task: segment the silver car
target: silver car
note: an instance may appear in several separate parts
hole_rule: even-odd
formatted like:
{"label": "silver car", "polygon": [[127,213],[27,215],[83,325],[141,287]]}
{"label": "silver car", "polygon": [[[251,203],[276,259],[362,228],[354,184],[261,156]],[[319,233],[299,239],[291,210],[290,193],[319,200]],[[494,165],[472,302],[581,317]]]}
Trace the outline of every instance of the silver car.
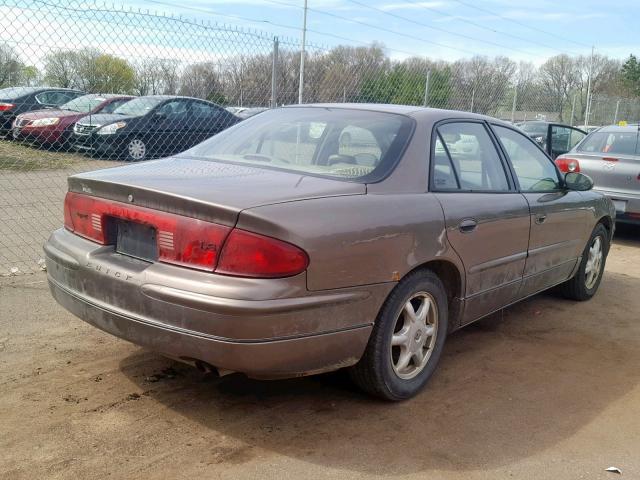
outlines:
{"label": "silver car", "polygon": [[591,177],[595,184],[594,190],[602,192],[613,201],[616,209],[616,221],[622,223],[640,224],[640,124],[631,126],[612,126],[604,127],[592,133],[568,153],[558,157],[556,163],[561,171],[568,172],[582,172]]}

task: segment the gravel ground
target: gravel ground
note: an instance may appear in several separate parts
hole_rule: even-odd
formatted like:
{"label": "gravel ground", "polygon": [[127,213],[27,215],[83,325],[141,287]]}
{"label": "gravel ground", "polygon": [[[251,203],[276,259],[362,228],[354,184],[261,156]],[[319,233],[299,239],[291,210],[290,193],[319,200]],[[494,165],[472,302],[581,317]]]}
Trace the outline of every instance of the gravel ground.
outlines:
{"label": "gravel ground", "polygon": [[[574,303],[550,294],[541,294],[450,336],[440,367],[426,390],[411,401],[396,404],[380,403],[357,392],[342,373],[286,381],[258,382],[237,375],[216,379],[100,332],[68,314],[50,298],[43,273],[0,280],[0,420],[0,479],[100,479],[327,478],[532,479],[575,479],[640,478],[640,231],[626,228],[618,236],[610,254],[605,278],[597,295],[591,302]],[[622,477],[604,470],[612,465],[622,469]]]}

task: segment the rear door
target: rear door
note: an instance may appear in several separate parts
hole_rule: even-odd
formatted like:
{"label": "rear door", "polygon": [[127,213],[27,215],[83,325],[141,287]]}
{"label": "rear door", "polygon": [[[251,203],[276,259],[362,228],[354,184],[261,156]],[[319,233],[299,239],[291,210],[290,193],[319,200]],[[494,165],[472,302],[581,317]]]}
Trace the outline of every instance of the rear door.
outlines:
{"label": "rear door", "polygon": [[148,132],[148,142],[154,154],[164,156],[180,152],[188,148],[190,140],[191,133],[188,127],[190,100],[178,98],[167,102],[160,106],[150,114]]}
{"label": "rear door", "polygon": [[587,230],[591,224],[587,218],[590,213],[583,204],[583,198],[579,192],[566,190],[562,186],[561,176],[552,160],[528,137],[515,129],[494,124],[492,127],[509,161],[519,188],[529,204],[531,231],[522,287],[520,296],[525,297],[566,280],[570,277],[584,248],[588,234]]}
{"label": "rear door", "polygon": [[227,118],[228,112],[220,107],[205,102],[193,101],[190,113],[190,119],[188,127],[191,130],[190,147],[214,135],[226,127],[224,120]]}
{"label": "rear door", "polygon": [[463,315],[463,323],[469,323],[514,301],[518,295],[524,270],[530,229],[529,208],[526,200],[516,189],[512,178],[485,122],[464,120],[440,123],[435,130],[432,142],[431,180],[430,189],[440,201],[444,212],[448,241],[463,261],[466,275],[465,309]]}

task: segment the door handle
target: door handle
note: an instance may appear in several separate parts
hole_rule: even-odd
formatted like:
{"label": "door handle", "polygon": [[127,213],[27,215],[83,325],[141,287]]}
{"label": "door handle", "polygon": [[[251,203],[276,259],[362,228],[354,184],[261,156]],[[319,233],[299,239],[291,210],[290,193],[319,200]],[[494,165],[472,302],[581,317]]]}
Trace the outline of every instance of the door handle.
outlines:
{"label": "door handle", "polygon": [[544,223],[546,221],[547,217],[547,215],[545,214],[536,214],[535,219],[536,224],[540,225]]}
{"label": "door handle", "polygon": [[477,226],[477,221],[473,219],[464,219],[466,220],[462,220],[458,226],[460,232],[465,233],[469,233],[473,231],[474,231]]}

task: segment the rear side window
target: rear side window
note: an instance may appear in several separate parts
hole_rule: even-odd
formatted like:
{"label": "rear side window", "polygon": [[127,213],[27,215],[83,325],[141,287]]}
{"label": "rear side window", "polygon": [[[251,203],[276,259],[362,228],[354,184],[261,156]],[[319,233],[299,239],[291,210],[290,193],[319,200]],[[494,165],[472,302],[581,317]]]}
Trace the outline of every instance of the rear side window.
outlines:
{"label": "rear side window", "polygon": [[640,153],[638,145],[638,132],[631,132],[627,131],[613,132],[599,131],[591,134],[583,143],[579,145],[578,150],[582,152],[595,153],[625,154],[632,155]]}
{"label": "rear side window", "polygon": [[122,100],[116,100],[111,102],[99,111],[104,114],[109,113],[113,113],[115,109],[123,105],[130,100],[124,99]]}
{"label": "rear side window", "polygon": [[434,146],[433,159],[433,186],[437,189],[445,189],[458,188],[464,191],[509,191],[509,185],[504,167],[496,149],[484,125],[479,123],[463,122],[441,124],[437,129],[437,140]]}

